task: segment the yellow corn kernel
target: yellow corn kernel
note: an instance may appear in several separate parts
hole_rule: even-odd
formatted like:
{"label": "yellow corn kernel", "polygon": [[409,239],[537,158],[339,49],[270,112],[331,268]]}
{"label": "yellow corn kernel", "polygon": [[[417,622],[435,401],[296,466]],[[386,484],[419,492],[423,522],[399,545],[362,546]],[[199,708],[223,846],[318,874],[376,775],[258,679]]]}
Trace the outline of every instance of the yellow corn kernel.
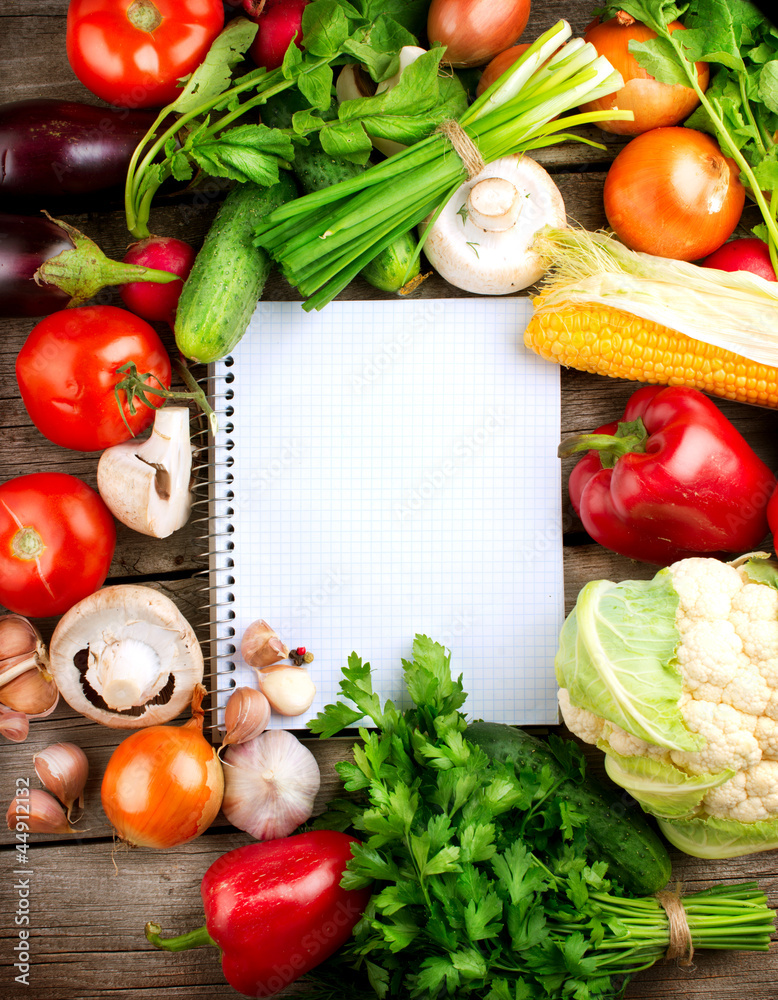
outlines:
{"label": "yellow corn kernel", "polygon": [[[524,344],[545,359],[586,372],[648,383],[689,386],[723,398],[769,407],[778,408],[778,369],[753,362],[737,354],[690,338],[678,332],[619,309],[593,304],[562,306],[549,311],[536,311],[525,331]],[[543,295],[533,300],[537,310],[543,305]]]}

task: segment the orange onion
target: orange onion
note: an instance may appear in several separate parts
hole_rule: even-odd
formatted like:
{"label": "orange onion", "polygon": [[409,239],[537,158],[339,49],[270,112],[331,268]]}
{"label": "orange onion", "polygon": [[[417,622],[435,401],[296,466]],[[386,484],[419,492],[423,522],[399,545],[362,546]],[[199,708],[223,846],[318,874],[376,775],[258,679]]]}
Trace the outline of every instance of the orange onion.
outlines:
{"label": "orange onion", "polygon": [[[626,82],[620,90],[579,106],[582,112],[614,109],[633,110],[634,121],[608,120],[596,123],[603,131],[621,135],[639,135],[653,128],[672,126],[684,121],[699,104],[699,99],[692,86],[660,83],[641,67],[628,49],[629,41],[643,42],[656,37],[656,32],[621,10],[615,17],[603,22],[596,18],[584,33],[584,40],[591,43],[600,55],[605,56]],[[709,68],[707,63],[696,62],[698,84],[704,93],[709,83]],[[685,30],[679,21],[668,24],[669,31]]]}
{"label": "orange onion", "polygon": [[621,241],[634,250],[672,259],[695,261],[710,254],[725,242],[737,225],[745,202],[745,193],[735,162],[724,156],[715,140],[705,133],[679,126],[651,130],[631,140],[614,159],[604,184],[604,207],[609,224]]}
{"label": "orange onion", "polygon": [[513,45],[523,32],[528,20],[530,11],[530,0],[432,0],[428,11],[427,32],[430,45],[437,42],[446,46],[443,61],[457,67],[471,67],[484,65],[496,55]]}
{"label": "orange onion", "polygon": [[121,839],[135,846],[166,848],[183,844],[200,835],[214,820],[221,806],[224,788],[223,771],[215,749],[204,737],[202,700],[206,693],[203,685],[196,685],[192,702],[192,718],[181,726],[152,726],[135,732],[121,743],[111,756],[102,781],[101,796],[104,811]]}

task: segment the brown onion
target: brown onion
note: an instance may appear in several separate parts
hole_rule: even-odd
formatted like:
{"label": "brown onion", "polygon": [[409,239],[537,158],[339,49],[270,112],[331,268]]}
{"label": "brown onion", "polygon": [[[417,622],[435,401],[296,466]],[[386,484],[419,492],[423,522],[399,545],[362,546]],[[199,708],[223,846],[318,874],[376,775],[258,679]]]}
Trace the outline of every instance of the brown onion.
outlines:
{"label": "brown onion", "polygon": [[680,126],[651,130],[631,140],[614,159],[605,181],[604,206],[608,222],[621,241],[634,250],[679,260],[694,261],[706,256],[722,245],[735,229],[744,206],[745,194],[735,162],[724,156],[714,139],[704,133]]}
{"label": "brown onion", "polygon": [[[622,135],[639,135],[653,128],[672,126],[684,121],[699,104],[699,98],[692,87],[679,84],[671,85],[658,82],[640,65],[628,49],[629,41],[643,42],[657,37],[654,31],[621,10],[615,17],[603,22],[596,19],[587,29],[583,37],[594,46],[598,53],[606,57],[623,78],[626,84],[620,90],[580,106],[582,112],[614,109],[633,110],[634,121],[610,120],[598,122],[598,126],[606,132]],[[702,91],[706,90],[709,80],[709,68],[707,63],[699,61],[696,65],[698,82]],[[685,30],[678,20],[668,24],[669,31]]]}
{"label": "brown onion", "polygon": [[430,45],[437,42],[447,46],[442,60],[456,67],[470,67],[484,65],[499,53],[510,47],[521,35],[528,21],[530,10],[530,0],[432,0],[428,13],[427,30]]}

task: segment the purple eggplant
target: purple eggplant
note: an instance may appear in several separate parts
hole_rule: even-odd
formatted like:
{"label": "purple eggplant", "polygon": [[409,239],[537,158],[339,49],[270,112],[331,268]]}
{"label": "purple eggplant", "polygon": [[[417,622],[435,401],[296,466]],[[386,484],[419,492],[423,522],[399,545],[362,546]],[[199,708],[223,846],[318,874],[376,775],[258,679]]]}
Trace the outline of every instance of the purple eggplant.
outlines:
{"label": "purple eggplant", "polygon": [[56,197],[86,194],[122,185],[133,152],[155,119],[154,113],[100,107],[72,101],[40,98],[18,101],[0,106],[0,196],[29,197]]}
{"label": "purple eggplant", "polygon": [[0,317],[28,317],[48,315],[65,307],[83,304],[105,287],[136,282],[168,283],[181,279],[179,274],[108,259],[95,243],[78,230],[59,220],[0,213]]}
{"label": "purple eggplant", "polygon": [[33,277],[44,262],[66,250],[72,250],[74,245],[65,230],[48,219],[14,215],[0,214],[0,317],[44,316],[67,306],[71,296],[54,285],[39,286]]}

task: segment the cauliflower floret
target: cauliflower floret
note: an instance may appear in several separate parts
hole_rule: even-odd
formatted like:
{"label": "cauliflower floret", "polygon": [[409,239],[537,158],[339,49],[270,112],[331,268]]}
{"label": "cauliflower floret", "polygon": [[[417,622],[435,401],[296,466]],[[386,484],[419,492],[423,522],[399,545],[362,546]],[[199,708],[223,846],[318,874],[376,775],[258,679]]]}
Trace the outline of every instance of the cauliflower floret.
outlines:
{"label": "cauliflower floret", "polygon": [[558,701],[564,722],[569,730],[585,742],[595,745],[604,733],[605,723],[604,719],[585,709],[574,706],[571,702],[567,688],[561,688],[558,693]]}
{"label": "cauliflower floret", "polygon": [[739,711],[729,705],[704,702],[690,699],[682,699],[681,710],[687,728],[705,737],[706,745],[700,751],[671,751],[671,759],[679,767],[693,774],[714,773],[727,769],[742,771],[761,761],[762,753],[759,743],[755,737],[756,717]]}
{"label": "cauliflower floret", "polygon": [[778,815],[778,762],[770,760],[761,762],[745,771],[739,773],[717,788],[710,790],[704,798],[703,804],[709,815],[737,820],[746,823],[770,819]]}
{"label": "cauliflower floret", "polygon": [[[742,656],[742,642],[731,623],[726,620],[713,621],[695,621],[690,624],[676,653],[677,659],[684,675],[686,688],[699,698],[714,701],[720,700],[711,689],[722,689],[732,678],[741,665],[748,663]],[[699,688],[706,688],[703,692],[698,693]]]}
{"label": "cauliflower floret", "polygon": [[774,760],[778,760],[778,722],[773,718],[763,717],[758,718],[754,734],[762,750],[763,759]]}
{"label": "cauliflower floret", "polygon": [[695,557],[678,561],[669,567],[673,585],[679,597],[679,605],[676,617],[676,623],[682,635],[697,621],[711,622],[729,617],[734,597],[743,588],[743,580],[735,568],[723,562],[703,557]]}
{"label": "cauliflower floret", "polygon": [[661,759],[669,760],[669,751],[665,748],[659,747],[633,735],[614,725],[608,725],[605,731],[605,735],[610,746],[614,752],[624,756],[643,756]]}
{"label": "cauliflower floret", "polygon": [[778,658],[778,591],[771,587],[759,584],[747,583],[733,599],[731,612],[729,618],[743,642],[743,650],[748,657],[754,660],[762,660],[770,658]]}

